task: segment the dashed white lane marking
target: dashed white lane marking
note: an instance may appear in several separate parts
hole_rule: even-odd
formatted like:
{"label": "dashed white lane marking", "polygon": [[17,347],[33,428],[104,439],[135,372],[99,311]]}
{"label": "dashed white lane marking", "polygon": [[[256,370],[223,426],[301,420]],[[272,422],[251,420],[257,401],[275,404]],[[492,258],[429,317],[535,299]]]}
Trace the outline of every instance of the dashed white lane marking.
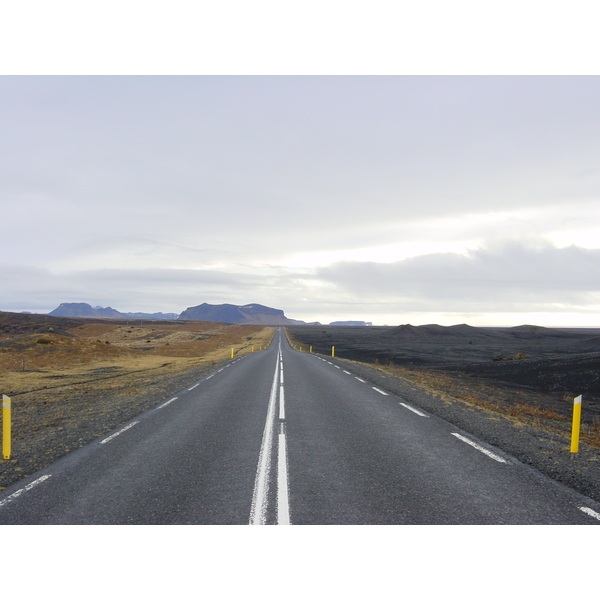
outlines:
{"label": "dashed white lane marking", "polygon": [[174,397],[169,400],[156,408],[158,409],[156,410],[161,409],[171,403],[178,399],[178,397]]}
{"label": "dashed white lane marking", "polygon": [[188,391],[190,391],[194,389],[200,385],[201,384],[197,383],[196,384],[192,386],[189,389],[188,387]]}
{"label": "dashed white lane marking", "polygon": [[337,365],[333,365],[335,366],[335,368],[339,369],[341,368]]}
{"label": "dashed white lane marking", "polygon": [[415,408],[411,407],[411,406],[406,404],[402,402],[399,403],[399,404],[416,414],[423,417],[427,417],[429,416],[424,413],[423,413]]}
{"label": "dashed white lane marking", "polygon": [[[124,432],[131,428],[135,425],[139,423],[139,421],[133,421],[135,422],[131,423],[117,432],[99,442],[100,444],[104,444],[108,442]],[[157,408],[162,408],[162,406],[161,406]]]}
{"label": "dashed white lane marking", "polygon": [[583,512],[594,518],[598,520],[600,520],[600,514],[597,512],[587,507],[583,506],[582,506],[578,508]]}
{"label": "dashed white lane marking", "polygon": [[0,507],[10,502],[18,497],[25,492],[30,490],[34,487],[51,477],[52,475],[48,474],[42,476],[30,483],[24,487],[18,490],[0,502]]}
{"label": "dashed white lane marking", "polygon": [[355,376],[355,379],[359,381],[359,382],[366,383],[363,379],[360,378]]}
{"label": "dashed white lane marking", "polygon": [[373,386],[372,389],[383,395],[388,395],[388,393],[378,388]]}
{"label": "dashed white lane marking", "polygon": [[215,375],[214,373],[210,375],[205,378],[207,380],[213,377]]}
{"label": "dashed white lane marking", "polygon": [[499,462],[504,463],[509,463],[506,460],[476,443],[469,439],[457,433],[452,433],[452,435],[456,437],[462,441],[470,445],[489,457]]}
{"label": "dashed white lane marking", "polygon": [[351,373],[349,371],[343,370],[343,372],[350,375]]}

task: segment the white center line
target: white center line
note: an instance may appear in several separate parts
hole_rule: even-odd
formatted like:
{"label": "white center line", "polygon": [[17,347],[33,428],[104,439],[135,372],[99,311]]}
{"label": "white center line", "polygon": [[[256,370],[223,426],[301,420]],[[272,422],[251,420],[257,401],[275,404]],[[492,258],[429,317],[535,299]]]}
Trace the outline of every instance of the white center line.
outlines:
{"label": "white center line", "polygon": [[266,521],[266,515],[268,498],[269,480],[272,446],[275,406],[277,394],[280,362],[278,353],[272,385],[269,402],[266,420],[264,429],[256,475],[249,523],[252,525],[264,525]]}
{"label": "white center line", "polygon": [[290,525],[288,482],[287,459],[287,448],[285,430],[285,426],[282,422],[278,440],[278,460],[277,483],[277,521],[278,525]]}
{"label": "white center line", "polygon": [[476,443],[469,439],[457,433],[452,433],[452,435],[456,437],[462,441],[470,445],[489,457],[499,462],[504,463],[509,463],[506,460]]}

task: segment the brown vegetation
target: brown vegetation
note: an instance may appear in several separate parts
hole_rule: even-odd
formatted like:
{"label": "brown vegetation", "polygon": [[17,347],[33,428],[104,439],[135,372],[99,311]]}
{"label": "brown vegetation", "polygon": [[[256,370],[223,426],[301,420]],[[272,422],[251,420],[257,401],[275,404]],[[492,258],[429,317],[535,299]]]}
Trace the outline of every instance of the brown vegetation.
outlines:
{"label": "brown vegetation", "polygon": [[55,460],[67,452],[85,444],[131,418],[215,368],[214,366],[229,359],[233,348],[235,356],[266,348],[273,336],[276,328],[257,325],[230,325],[208,322],[147,321],[128,324],[121,321],[51,318],[40,320],[39,315],[26,315],[30,320],[23,320],[23,315],[0,314],[0,394],[6,394],[13,399],[13,458],[9,461],[0,461],[0,489]]}

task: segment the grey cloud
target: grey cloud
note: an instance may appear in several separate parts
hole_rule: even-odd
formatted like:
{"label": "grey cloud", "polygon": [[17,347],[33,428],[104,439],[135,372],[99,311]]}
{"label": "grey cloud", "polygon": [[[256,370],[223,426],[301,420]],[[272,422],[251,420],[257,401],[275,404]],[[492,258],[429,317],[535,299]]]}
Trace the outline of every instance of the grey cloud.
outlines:
{"label": "grey cloud", "polygon": [[465,255],[450,253],[425,255],[389,264],[366,262],[345,262],[318,269],[317,276],[356,298],[377,298],[388,302],[396,299],[405,310],[408,306],[413,310],[493,311],[557,310],[560,305],[574,309],[589,304],[600,291],[600,251],[575,247],[559,248],[546,244],[533,247],[513,242],[491,248],[474,250]]}

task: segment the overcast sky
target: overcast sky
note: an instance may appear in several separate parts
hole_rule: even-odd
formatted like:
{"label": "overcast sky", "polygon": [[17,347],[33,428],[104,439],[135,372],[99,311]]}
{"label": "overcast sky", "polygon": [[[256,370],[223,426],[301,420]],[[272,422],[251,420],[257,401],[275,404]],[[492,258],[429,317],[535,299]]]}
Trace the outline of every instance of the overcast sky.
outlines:
{"label": "overcast sky", "polygon": [[0,311],[49,312],[63,302],[85,302],[129,312],[174,312],[203,303],[265,304],[303,321],[365,320],[378,324],[427,324],[600,326],[600,86],[595,9],[582,0],[572,0],[568,8],[531,0],[506,0],[500,5],[469,0],[413,2],[306,0],[300,4],[270,1],[210,3],[173,0],[168,5],[129,0],[32,2],[7,4],[0,28]]}
{"label": "overcast sky", "polygon": [[434,323],[577,325],[600,326],[600,77],[590,76],[0,76],[0,196],[2,219],[0,310],[49,312],[62,302],[85,302],[126,311],[177,312],[202,303],[259,303],[283,309],[288,317],[307,321],[364,320],[377,324]]}

